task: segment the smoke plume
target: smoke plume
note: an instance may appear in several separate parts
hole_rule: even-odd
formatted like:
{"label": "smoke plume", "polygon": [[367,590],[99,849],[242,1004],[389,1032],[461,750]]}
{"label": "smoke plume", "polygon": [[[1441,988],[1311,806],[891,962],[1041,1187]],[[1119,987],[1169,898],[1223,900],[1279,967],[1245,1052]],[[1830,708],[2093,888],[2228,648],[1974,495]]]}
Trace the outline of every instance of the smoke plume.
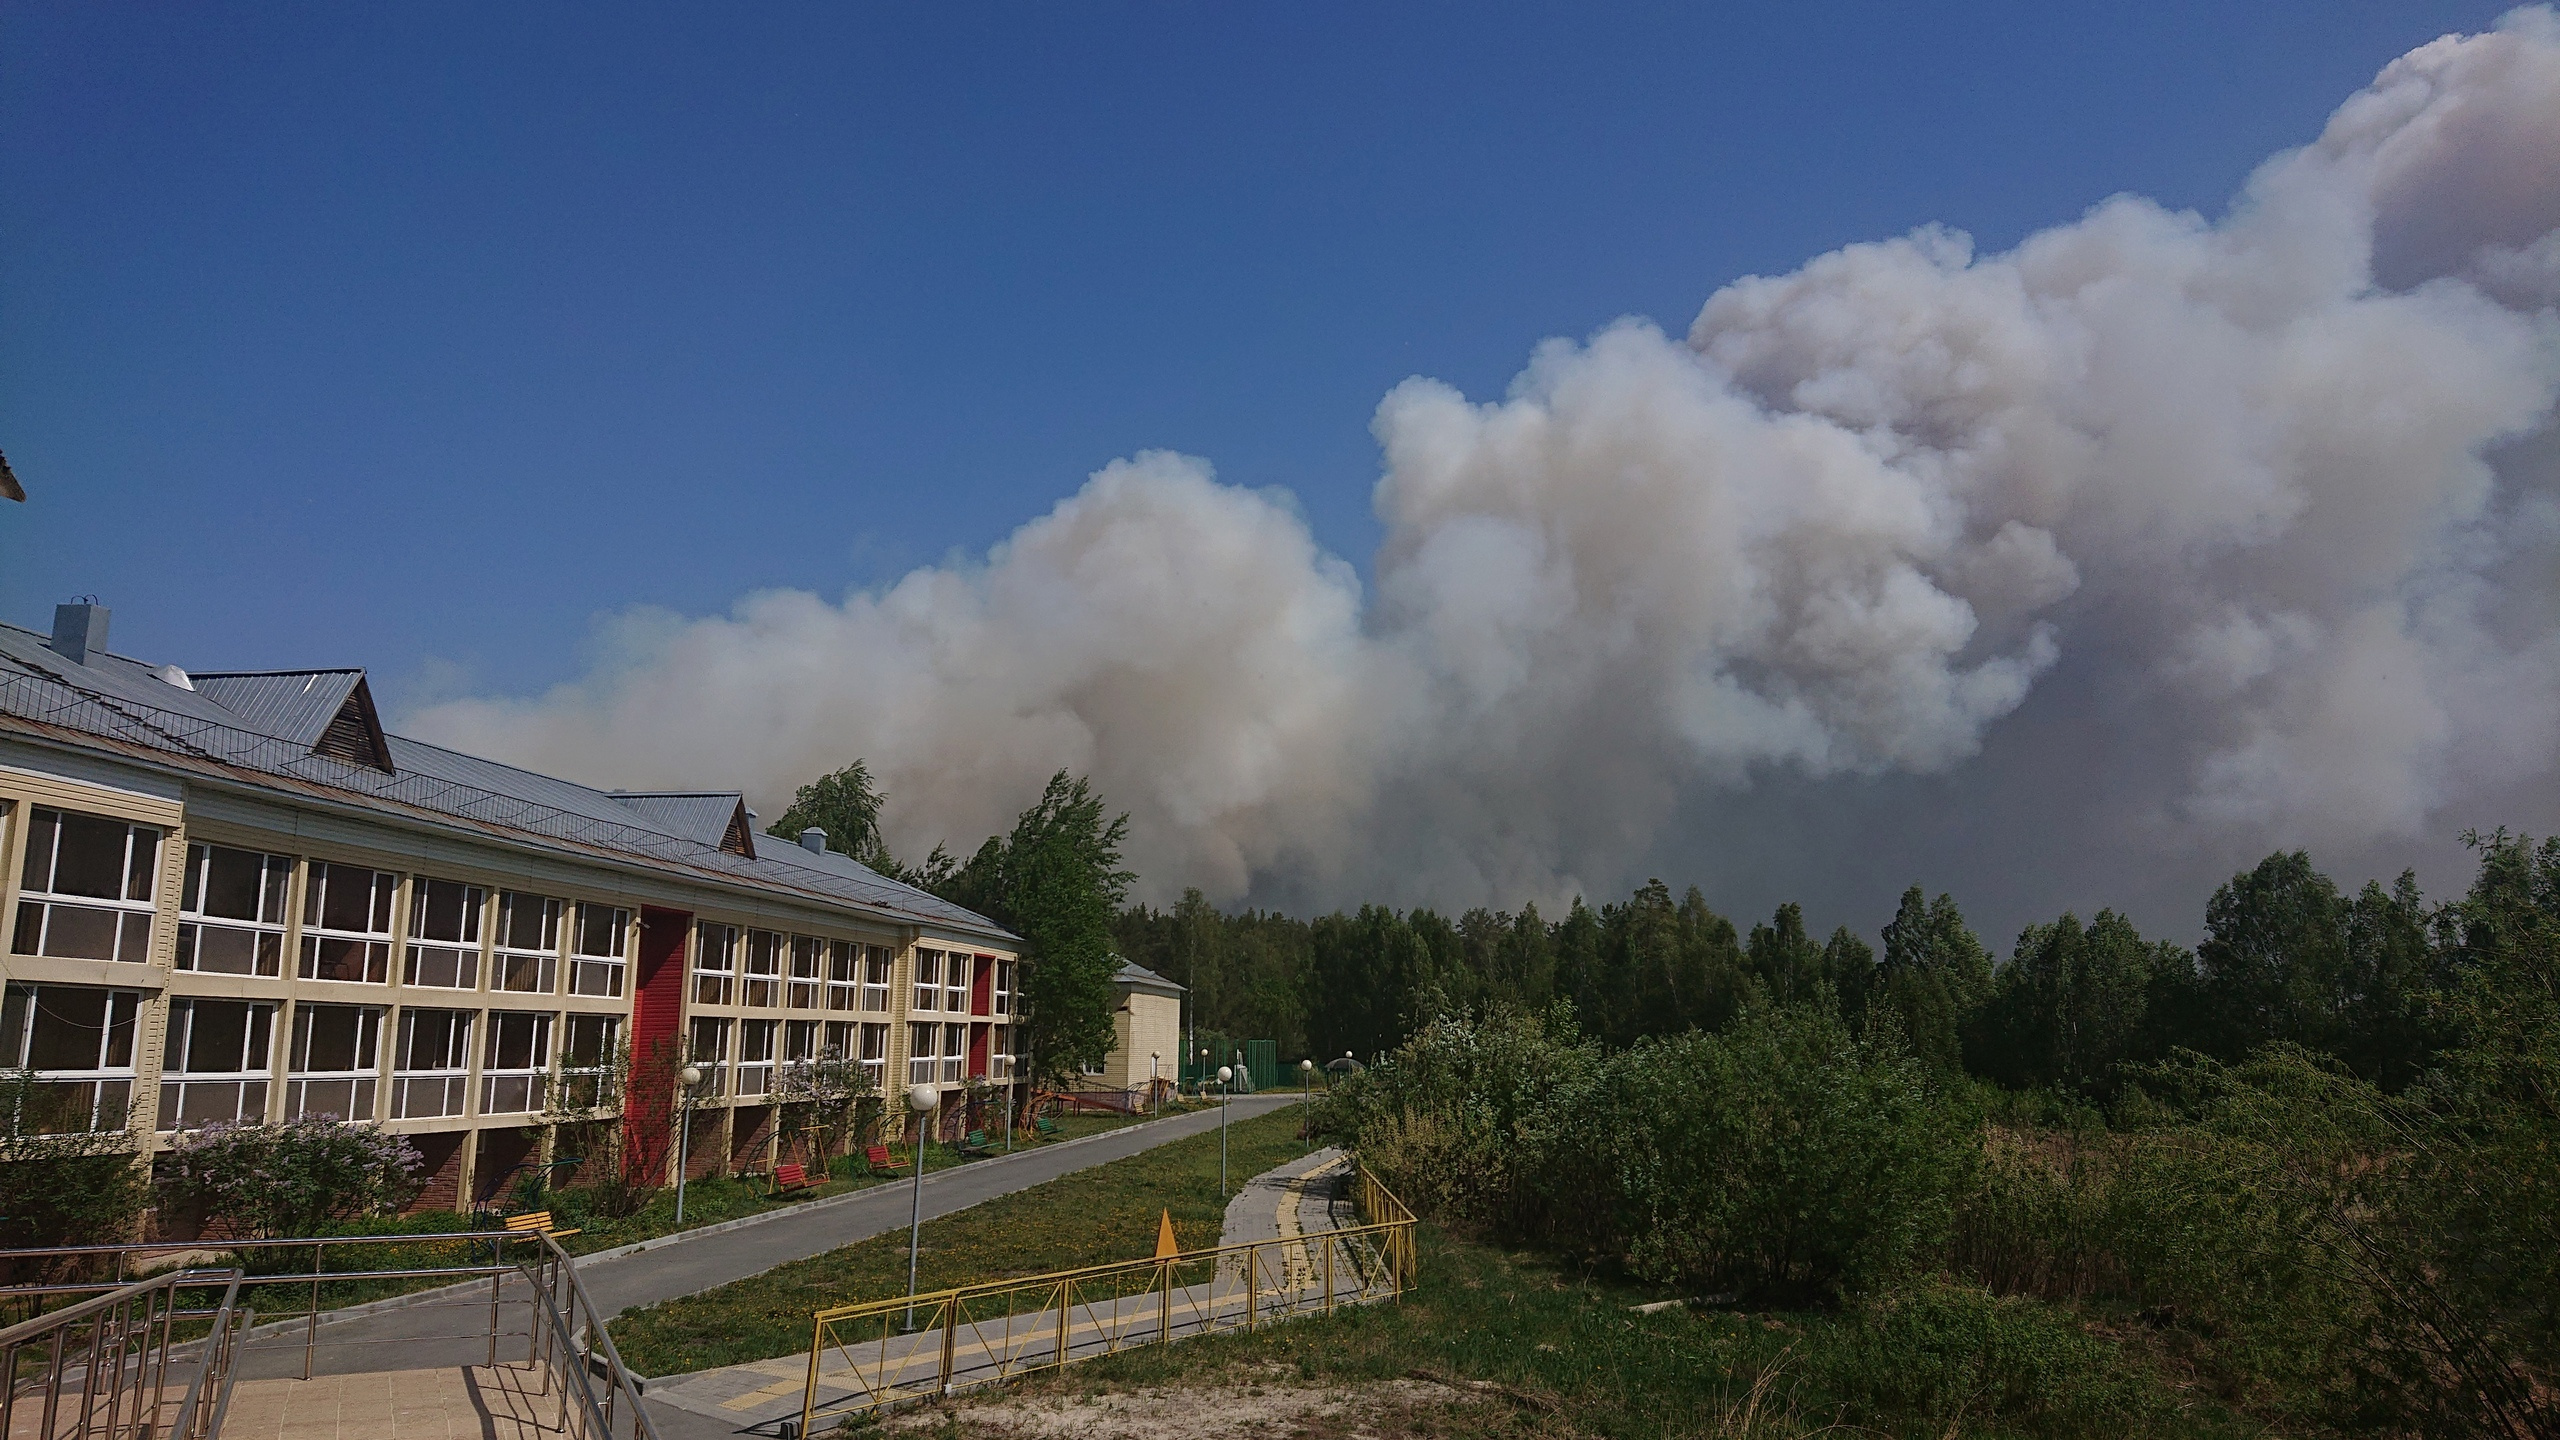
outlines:
{"label": "smoke plume", "polygon": [[2174,934],[2190,929],[2212,879],[2269,848],[2303,846],[2345,876],[2444,862],[2463,826],[2560,822],[2560,24],[2549,9],[2403,55],[2337,110],[2315,142],[2267,161],[2218,220],[2121,196],[1996,256],[1934,227],[1725,286],[1678,337],[1637,319],[1538,347],[1502,399],[1481,402],[1417,377],[1382,400],[1374,589],[1317,544],[1286,497],[1218,484],[1206,461],[1155,451],[1113,464],[987,554],[833,600],[796,590],[750,594],[723,617],[622,616],[593,672],[537,698],[445,702],[407,718],[420,736],[603,784],[744,784],[768,815],[805,779],[864,756],[890,796],[888,839],[903,855],[996,832],[1062,766],[1132,813],[1131,858],[1153,898],[1196,884],[1220,902],[1503,904],[1611,895],[1656,873],[1746,913],[1799,897],[1823,920],[1873,929],[1908,880],[1953,890],[1991,927],[2111,902]]}

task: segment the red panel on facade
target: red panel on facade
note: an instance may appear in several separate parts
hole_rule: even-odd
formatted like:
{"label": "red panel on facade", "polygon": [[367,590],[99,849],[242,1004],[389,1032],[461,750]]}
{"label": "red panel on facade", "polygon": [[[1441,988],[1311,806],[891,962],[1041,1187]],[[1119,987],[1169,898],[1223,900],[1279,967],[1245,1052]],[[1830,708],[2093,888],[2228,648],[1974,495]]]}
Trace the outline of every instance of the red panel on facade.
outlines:
{"label": "red panel on facade", "polygon": [[631,1091],[625,1103],[626,1162],[635,1178],[654,1180],[663,1169],[670,1144],[671,1063],[679,1048],[684,991],[686,946],[691,914],[646,906],[642,909],[639,960],[633,990]]}
{"label": "red panel on facade", "polygon": [[968,1075],[981,1078],[986,1077],[989,1072],[991,1025],[984,1023],[973,1023],[970,1028]]}
{"label": "red panel on facade", "polygon": [[971,992],[970,1013],[979,1017],[992,1014],[992,994],[995,957],[981,955],[976,957]]}

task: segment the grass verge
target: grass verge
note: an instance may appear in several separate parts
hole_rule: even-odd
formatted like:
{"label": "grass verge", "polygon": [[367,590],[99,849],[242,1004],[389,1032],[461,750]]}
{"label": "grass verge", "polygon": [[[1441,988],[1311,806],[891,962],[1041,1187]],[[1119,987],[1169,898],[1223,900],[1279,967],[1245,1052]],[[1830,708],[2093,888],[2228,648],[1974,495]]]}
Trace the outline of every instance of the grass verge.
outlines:
{"label": "grass verge", "polygon": [[[1835,1312],[1744,1312],[1676,1306],[1647,1315],[1632,1308],[1669,1296],[1537,1256],[1468,1242],[1426,1225],[1419,1232],[1420,1281],[1400,1305],[1373,1306],[1094,1361],[1010,1392],[952,1406],[942,1421],[946,1434],[996,1433],[994,1407],[1139,1390],[1202,1391],[1194,1410],[1216,1410],[1213,1392],[1262,1394],[1265,1387],[1365,1388],[1396,1412],[1399,1432],[1461,1439],[1494,1436],[1722,1437],[1783,1440],[1823,1433],[1921,1438],[2147,1436],[2178,1440],[2235,1440],[2267,1433],[2157,1362],[2138,1344],[2091,1332],[2054,1307],[1921,1281],[1873,1303]],[[1409,1379],[1427,1379],[1446,1402],[1417,1413]]]}
{"label": "grass verge", "polygon": [[[1220,1235],[1226,1203],[1218,1195],[1219,1135],[1213,1130],[1023,1190],[926,1223],[918,1284],[925,1290],[1144,1257],[1153,1251],[1159,1214],[1169,1210],[1184,1249],[1212,1247]],[[661,1376],[807,1351],[812,1313],[820,1308],[905,1293],[908,1236],[899,1230],[797,1262],[704,1293],[625,1313],[609,1327],[624,1360],[642,1374]],[[1232,1122],[1228,1174],[1235,1183],[1308,1152],[1297,1136],[1301,1118],[1294,1106]]]}

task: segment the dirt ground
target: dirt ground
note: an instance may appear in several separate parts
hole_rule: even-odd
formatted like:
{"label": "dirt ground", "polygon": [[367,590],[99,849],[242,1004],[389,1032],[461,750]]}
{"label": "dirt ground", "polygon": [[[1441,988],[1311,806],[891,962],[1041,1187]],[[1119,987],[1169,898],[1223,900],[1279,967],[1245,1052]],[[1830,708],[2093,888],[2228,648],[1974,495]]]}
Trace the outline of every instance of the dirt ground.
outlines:
{"label": "dirt ground", "polygon": [[1228,1440],[1245,1433],[1267,1440],[1394,1440],[1398,1437],[1471,1436],[1508,1431],[1515,1407],[1504,1399],[1453,1383],[1409,1378],[1349,1386],[1324,1386],[1291,1378],[1285,1381],[1016,1394],[906,1411],[885,1421],[884,1431],[968,1440]]}

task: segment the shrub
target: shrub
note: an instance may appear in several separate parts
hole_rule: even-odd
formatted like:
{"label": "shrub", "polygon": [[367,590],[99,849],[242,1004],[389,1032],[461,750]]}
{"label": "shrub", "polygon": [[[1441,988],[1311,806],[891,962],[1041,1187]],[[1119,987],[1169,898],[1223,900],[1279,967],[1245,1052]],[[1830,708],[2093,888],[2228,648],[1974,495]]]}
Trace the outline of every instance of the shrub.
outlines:
{"label": "shrub", "polygon": [[2137,1433],[2156,1417],[2158,1394],[2112,1345],[2083,1331],[2069,1316],[2035,1300],[1995,1298],[1984,1291],[1927,1281],[1883,1295],[1862,1307],[1839,1383],[1877,1419],[1926,1418],[1952,1434],[1991,1422],[2033,1433],[2071,1436]]}
{"label": "shrub", "polygon": [[1650,1279],[1784,1297],[1816,1298],[1877,1285],[1936,1249],[1944,1238],[1975,1148],[1966,1122],[1934,1093],[1930,1072],[1891,1040],[1859,1040],[1825,1010],[1793,1006],[1747,1012],[1725,1031],[1645,1043],[1610,1059],[1588,1122],[1606,1138],[1603,1173],[1615,1176],[1618,1232],[1631,1268]]}
{"label": "shrub", "polygon": [[45,1248],[103,1243],[133,1238],[149,1198],[147,1179],[138,1165],[124,1113],[95,1118],[60,1086],[40,1081],[28,1070],[0,1070],[0,1114],[9,1122],[0,1136],[0,1248]]}
{"label": "shrub", "polygon": [[165,1182],[175,1202],[198,1209],[209,1224],[225,1223],[244,1235],[262,1238],[320,1233],[337,1222],[375,1215],[394,1208],[414,1195],[423,1156],[405,1140],[371,1124],[344,1124],[324,1116],[270,1125],[214,1123],[178,1136],[165,1161]]}

